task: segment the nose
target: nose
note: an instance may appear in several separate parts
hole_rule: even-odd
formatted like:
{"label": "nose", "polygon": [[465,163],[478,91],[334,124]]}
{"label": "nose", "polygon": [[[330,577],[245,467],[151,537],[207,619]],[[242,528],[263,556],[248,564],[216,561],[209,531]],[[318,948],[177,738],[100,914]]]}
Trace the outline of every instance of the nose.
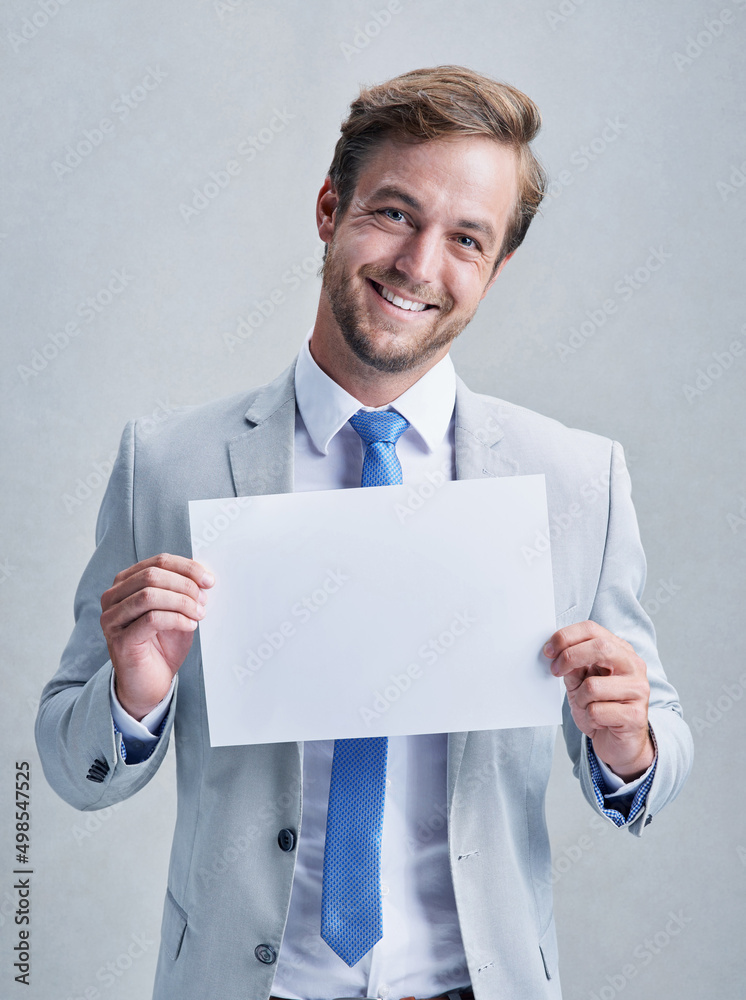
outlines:
{"label": "nose", "polygon": [[421,230],[410,234],[401,248],[395,262],[396,269],[405,275],[415,284],[431,284],[437,280],[437,273],[440,249],[436,234]]}

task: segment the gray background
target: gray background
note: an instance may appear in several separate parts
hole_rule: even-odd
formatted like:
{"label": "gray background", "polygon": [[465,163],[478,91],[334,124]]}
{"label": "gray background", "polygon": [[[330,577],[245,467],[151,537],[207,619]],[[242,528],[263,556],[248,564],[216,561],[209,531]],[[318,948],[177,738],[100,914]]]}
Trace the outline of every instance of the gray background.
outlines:
{"label": "gray background", "polygon": [[[292,359],[314,317],[316,299],[314,205],[346,107],[361,82],[374,82],[418,66],[455,61],[509,81],[535,98],[546,120],[537,148],[556,183],[541,215],[452,354],[469,385],[618,439],[626,446],[650,570],[645,602],[656,623],[662,655],[694,728],[697,758],[690,784],[640,841],[597,823],[582,800],[561,747],[547,803],[556,864],[556,906],[566,998],[743,997],[746,839],[742,790],[746,674],[741,633],[746,507],[742,439],[746,333],[741,250],[746,192],[746,153],[741,116],[746,4],[607,2],[498,3],[400,0],[385,27],[364,29],[383,2],[111,1],[43,0],[5,0],[0,33],[6,136],[0,232],[4,294],[2,451],[5,483],[0,568],[3,623],[0,807],[0,992],[3,997],[126,1000],[150,996],[175,803],[172,758],[139,796],[100,814],[77,814],[46,787],[32,740],[36,701],[70,632],[74,588],[92,549],[94,525],[109,463],[126,419],[225,395],[272,378]],[[32,987],[12,981],[13,763],[24,758],[33,766]],[[234,158],[241,173],[187,221],[180,209]],[[285,297],[246,339],[231,345],[225,335],[278,287]],[[67,173],[54,166],[106,117],[113,127]],[[113,269],[130,275],[122,292],[105,294]],[[265,137],[252,159],[236,150],[251,135]],[[100,310],[87,322],[80,304],[98,295]],[[161,82],[148,92],[141,83],[152,69]],[[646,271],[652,247],[664,263]],[[79,325],[67,344],[62,333],[72,320]],[[607,299],[615,309],[599,320]]]}

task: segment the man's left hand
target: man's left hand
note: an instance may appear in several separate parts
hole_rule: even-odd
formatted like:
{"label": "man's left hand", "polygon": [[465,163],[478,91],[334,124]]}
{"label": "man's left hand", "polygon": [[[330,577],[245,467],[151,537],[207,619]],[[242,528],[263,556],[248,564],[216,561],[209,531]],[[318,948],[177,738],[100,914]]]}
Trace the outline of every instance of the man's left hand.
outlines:
{"label": "man's left hand", "polygon": [[611,770],[626,782],[636,779],[646,771],[654,760],[655,752],[648,728],[649,687],[646,664],[629,644],[592,620],[571,625],[555,632],[544,647],[544,654],[552,659],[551,669],[554,674],[564,678],[573,719],[580,730],[592,739],[594,752]]}

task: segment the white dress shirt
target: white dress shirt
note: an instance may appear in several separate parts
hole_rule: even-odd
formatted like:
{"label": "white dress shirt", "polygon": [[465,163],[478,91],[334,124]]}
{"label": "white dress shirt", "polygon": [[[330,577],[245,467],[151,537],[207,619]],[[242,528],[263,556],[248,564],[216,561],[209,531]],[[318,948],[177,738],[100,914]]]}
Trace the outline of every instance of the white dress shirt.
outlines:
{"label": "white dress shirt", "polygon": [[[458,922],[449,864],[446,816],[447,734],[390,737],[381,854],[383,938],[351,969],[320,938],[321,893],[327,808],[334,741],[305,742],[303,772],[303,816],[287,925],[278,961],[272,995],[300,1000],[318,997],[368,996],[384,1000],[409,996],[434,996],[470,984]],[[360,487],[364,445],[348,420],[362,405],[317,367],[305,340],[296,366],[295,491]],[[449,480],[455,479],[454,413],[456,376],[448,355],[390,405],[379,409],[396,409],[410,424],[396,445],[404,482],[416,488],[436,471]],[[118,705],[112,683],[112,716],[126,743],[131,739],[150,745],[170,703],[171,693],[140,723],[133,719]],[[626,785],[599,761],[609,789],[623,795],[633,792],[643,779]]]}

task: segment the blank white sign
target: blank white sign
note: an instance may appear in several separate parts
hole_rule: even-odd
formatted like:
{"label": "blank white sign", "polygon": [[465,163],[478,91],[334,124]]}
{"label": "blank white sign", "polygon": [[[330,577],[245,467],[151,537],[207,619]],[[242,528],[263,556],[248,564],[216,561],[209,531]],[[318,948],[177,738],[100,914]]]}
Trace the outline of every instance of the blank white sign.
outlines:
{"label": "blank white sign", "polygon": [[211,742],[212,746],[555,725],[561,721],[562,682],[552,676],[541,646],[556,629],[550,556],[533,558],[537,532],[549,538],[543,475],[448,482],[436,487],[391,486],[195,501],[189,503],[193,556],[215,575],[200,633]]}

